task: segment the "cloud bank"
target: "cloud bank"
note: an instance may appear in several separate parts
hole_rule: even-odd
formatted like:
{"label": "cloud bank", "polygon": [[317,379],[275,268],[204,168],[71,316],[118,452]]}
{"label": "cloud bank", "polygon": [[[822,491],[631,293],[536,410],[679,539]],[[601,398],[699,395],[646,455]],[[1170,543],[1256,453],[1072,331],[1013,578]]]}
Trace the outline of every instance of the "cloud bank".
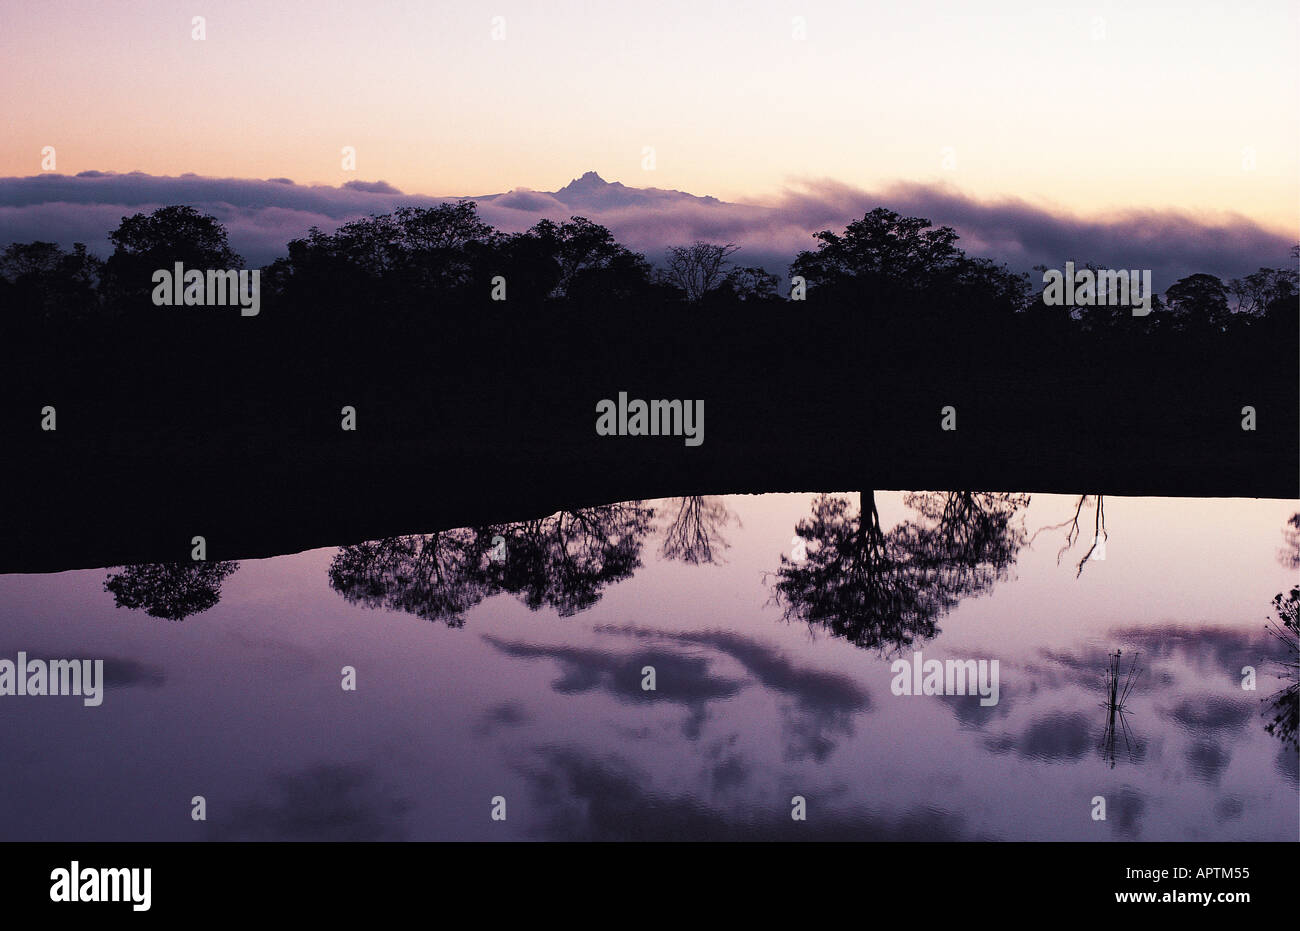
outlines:
{"label": "cloud bank", "polygon": [[[1206,272],[1230,279],[1262,267],[1288,267],[1290,249],[1297,239],[1237,215],[1195,216],[1168,210],[1138,210],[1102,218],[1082,218],[1016,200],[979,201],[945,185],[901,184],[871,191],[831,181],[805,181],[787,188],[773,204],[734,204],[667,191],[647,202],[639,189],[609,185],[598,206],[575,204],[566,192],[517,191],[476,197],[483,219],[502,230],[522,231],[540,219],[563,220],[578,214],[609,227],[620,241],[657,263],[666,247],[700,239],[741,245],[735,261],[783,274],[798,251],[813,248],[816,230],[837,230],[879,205],[957,229],[967,254],[990,257],[1023,272],[1038,264],[1059,268],[1068,260],[1094,263],[1102,267],[1152,269],[1159,290],[1188,273]],[[383,181],[351,181],[340,187],[297,184],[285,177],[262,180],[87,171],[74,176],[54,174],[0,178],[0,244],[46,239],[67,246],[80,241],[101,256],[112,251],[107,236],[125,216],[170,204],[188,204],[216,216],[228,229],[232,244],[251,264],[262,265],[285,253],[286,243],[316,226],[327,232],[350,220],[407,206],[429,206],[458,197],[405,194]]]}

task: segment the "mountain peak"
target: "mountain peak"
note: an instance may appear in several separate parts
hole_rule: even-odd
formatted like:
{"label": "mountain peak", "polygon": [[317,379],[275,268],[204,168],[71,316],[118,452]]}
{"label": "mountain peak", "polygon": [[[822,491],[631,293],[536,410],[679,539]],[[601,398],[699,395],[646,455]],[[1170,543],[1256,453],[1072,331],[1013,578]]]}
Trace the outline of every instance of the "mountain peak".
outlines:
{"label": "mountain peak", "polygon": [[481,195],[476,200],[489,201],[508,197],[512,203],[528,209],[540,202],[538,198],[552,198],[571,210],[592,211],[609,210],[637,206],[665,206],[677,203],[693,203],[703,205],[715,205],[721,202],[710,196],[701,197],[674,190],[664,190],[652,187],[644,188],[629,187],[618,181],[608,182],[593,170],[587,170],[558,190],[551,192],[512,191],[505,195]]}
{"label": "mountain peak", "polygon": [[600,186],[604,186],[608,184],[595,170],[590,170],[585,172],[578,178],[571,181],[566,187],[570,189],[576,186],[593,187]]}

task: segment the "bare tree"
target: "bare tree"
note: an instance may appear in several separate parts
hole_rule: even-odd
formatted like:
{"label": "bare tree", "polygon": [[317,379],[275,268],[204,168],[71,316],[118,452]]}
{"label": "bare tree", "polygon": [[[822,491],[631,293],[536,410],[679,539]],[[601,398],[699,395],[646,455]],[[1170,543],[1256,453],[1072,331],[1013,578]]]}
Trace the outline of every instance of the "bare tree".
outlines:
{"label": "bare tree", "polygon": [[728,508],[722,498],[713,496],[690,496],[677,499],[680,503],[678,514],[667,526],[661,552],[664,558],[694,564],[723,562],[720,554],[730,546],[720,532],[731,521],[739,522],[738,516]]}
{"label": "bare tree", "polygon": [[1095,498],[1094,533],[1092,543],[1076,566],[1076,579],[1080,576],[1086,564],[1093,556],[1100,545],[1101,551],[1098,558],[1104,558],[1106,540],[1108,540],[1108,533],[1105,527],[1104,506],[1104,495],[1081,495],[1078,499],[1073,517],[1065,522],[1040,528],[1029,540],[1030,545],[1041,532],[1067,528],[1065,542],[1058,552],[1057,557],[1058,566],[1063,555],[1079,541],[1081,535],[1080,522],[1083,509],[1090,498]]}
{"label": "bare tree", "polygon": [[1279,301],[1294,301],[1300,282],[1300,277],[1295,270],[1260,268],[1257,272],[1229,282],[1228,289],[1234,313],[1255,317],[1263,316],[1270,306]]}
{"label": "bare tree", "polygon": [[720,245],[697,241],[689,246],[679,246],[668,249],[666,253],[666,267],[663,273],[663,280],[685,292],[689,302],[698,303],[710,291],[718,287],[724,281],[726,268],[730,263],[728,258],[740,248],[733,244]]}

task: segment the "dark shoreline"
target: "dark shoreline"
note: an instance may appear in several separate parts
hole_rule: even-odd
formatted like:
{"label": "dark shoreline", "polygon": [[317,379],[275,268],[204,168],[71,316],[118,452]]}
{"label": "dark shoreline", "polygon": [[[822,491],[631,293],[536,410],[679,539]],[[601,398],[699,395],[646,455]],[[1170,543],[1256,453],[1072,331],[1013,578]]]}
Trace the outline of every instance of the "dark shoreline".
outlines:
{"label": "dark shoreline", "polygon": [[[210,560],[254,558],[432,530],[528,519],[563,509],[679,495],[884,489],[1300,499],[1300,408],[1294,323],[1261,325],[1218,337],[1136,330],[1089,337],[1044,327],[1026,314],[954,329],[931,317],[863,312],[856,304],[776,304],[716,311],[670,303],[564,309],[487,306],[365,329],[280,319],[271,305],[257,318],[165,315],[73,329],[17,333],[0,348],[0,572],[25,572],[190,559],[190,539],[201,533]],[[689,448],[681,437],[597,436],[597,402],[623,391],[633,398],[705,400],[704,442]],[[45,405],[57,407],[57,431],[40,429]],[[357,430],[343,430],[343,407],[357,410]],[[956,430],[943,430],[943,409],[955,408]],[[1246,405],[1255,410],[1255,430],[1241,428]]]}
{"label": "dark shoreline", "polygon": [[1151,460],[1123,465],[1081,462],[1071,469],[1064,454],[1054,464],[979,460],[954,449],[949,455],[915,463],[898,458],[860,465],[847,457],[819,462],[755,452],[747,470],[735,458],[678,446],[680,440],[657,439],[657,458],[631,454],[648,438],[603,438],[614,455],[580,461],[512,459],[504,474],[495,462],[412,457],[390,467],[376,459],[316,465],[314,473],[303,464],[238,463],[233,457],[205,469],[188,460],[165,466],[157,459],[87,474],[49,457],[24,475],[9,475],[6,487],[22,486],[26,493],[5,502],[6,531],[0,538],[0,572],[44,572],[135,563],[189,561],[192,536],[205,536],[208,560],[259,558],[398,535],[537,518],[557,511],[631,500],[707,494],[882,490],[971,490],[1139,496],[1298,498],[1297,488],[1280,474],[1251,473],[1252,457],[1223,457],[1172,483]]}

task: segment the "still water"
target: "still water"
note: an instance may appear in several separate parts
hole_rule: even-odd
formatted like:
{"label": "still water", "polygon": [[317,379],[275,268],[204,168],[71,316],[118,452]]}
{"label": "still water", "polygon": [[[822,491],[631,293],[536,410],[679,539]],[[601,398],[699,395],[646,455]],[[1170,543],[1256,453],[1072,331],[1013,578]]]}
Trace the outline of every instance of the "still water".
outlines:
{"label": "still water", "polygon": [[[0,576],[0,657],[103,658],[107,688],[98,708],[69,696],[0,695],[0,838],[5,840],[766,839],[1297,840],[1299,828],[1292,649],[1272,599],[1298,583],[1294,500],[1110,498],[1028,495],[876,492],[663,499],[562,513],[545,520],[400,538],[260,560]],[[923,659],[997,661],[997,704],[977,695],[895,694],[893,662]],[[807,820],[791,818],[798,795]],[[206,820],[191,817],[202,795]]]}

